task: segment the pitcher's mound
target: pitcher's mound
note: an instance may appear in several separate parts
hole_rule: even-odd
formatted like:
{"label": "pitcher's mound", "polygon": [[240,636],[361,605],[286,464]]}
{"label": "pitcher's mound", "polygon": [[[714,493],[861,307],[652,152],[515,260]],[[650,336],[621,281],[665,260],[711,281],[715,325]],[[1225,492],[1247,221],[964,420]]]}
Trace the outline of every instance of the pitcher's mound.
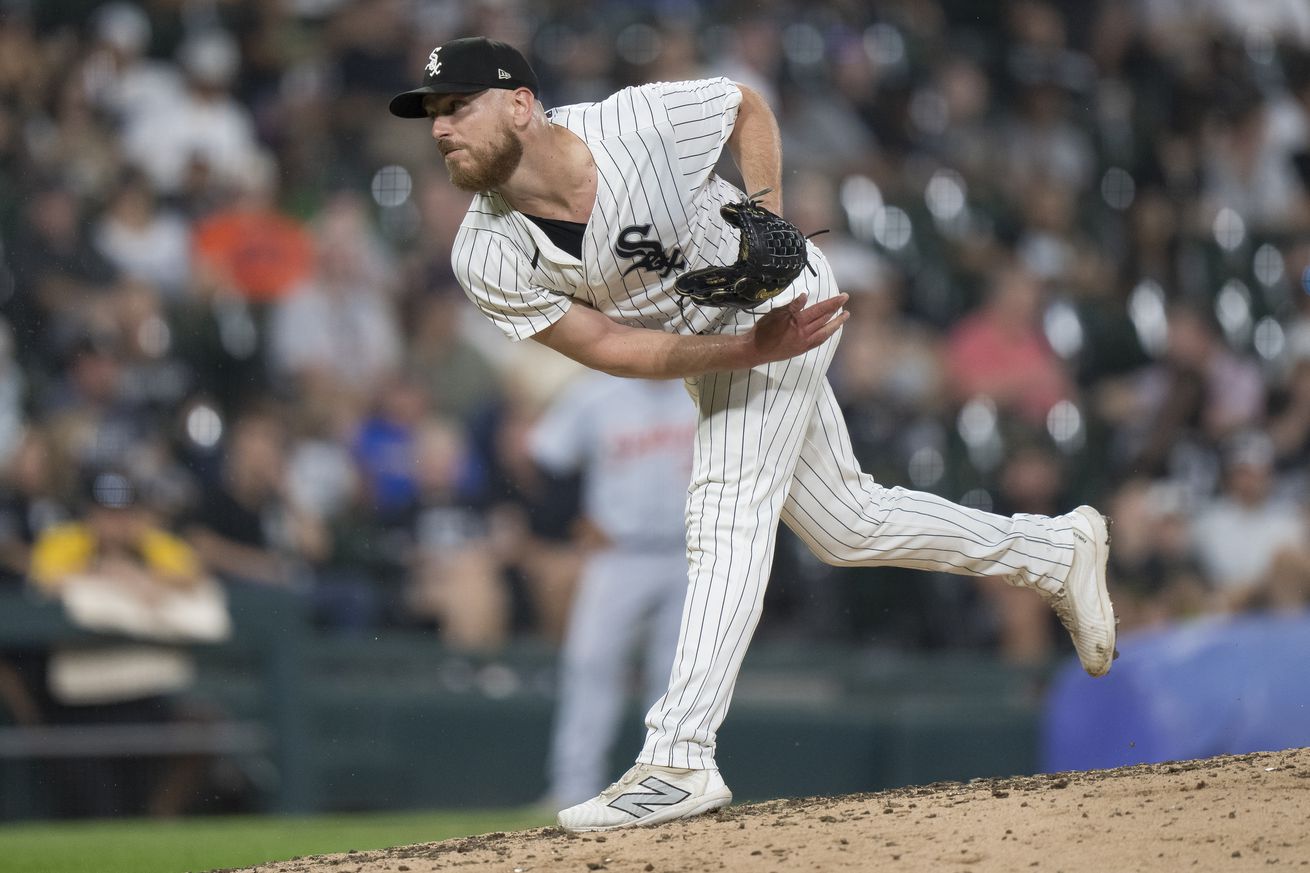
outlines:
{"label": "pitcher's mound", "polygon": [[260,865],[246,873],[420,873],[464,869],[527,873],[550,871],[636,873],[891,871],[895,873],[939,873],[943,871],[1006,871],[1122,873],[1128,871],[1227,871],[1282,869],[1310,870],[1310,748],[1108,770],[947,783],[842,797],[795,799],[732,807],[701,818],[652,827],[579,837],[552,828]]}

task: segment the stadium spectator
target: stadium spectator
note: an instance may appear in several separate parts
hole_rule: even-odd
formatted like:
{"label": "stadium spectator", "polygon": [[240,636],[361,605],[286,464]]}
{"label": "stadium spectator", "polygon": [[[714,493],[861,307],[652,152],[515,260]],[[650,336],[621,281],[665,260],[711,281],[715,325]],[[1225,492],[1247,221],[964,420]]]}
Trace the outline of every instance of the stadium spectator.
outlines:
{"label": "stadium spectator", "polygon": [[1044,427],[1047,414],[1056,403],[1074,397],[1075,389],[1060,360],[1051,349],[1042,331],[1044,290],[1038,277],[1024,267],[1010,266],[1000,270],[991,281],[986,300],[977,312],[961,320],[952,330],[947,341],[946,357],[951,393],[959,403],[979,395],[991,398],[1000,410],[1013,413],[1035,427]]}
{"label": "stadium spectator", "polygon": [[286,433],[280,418],[257,409],[241,414],[232,424],[217,481],[204,486],[203,496],[184,525],[187,540],[206,563],[226,584],[248,584],[280,587],[299,592],[312,599],[325,625],[344,627],[368,626],[375,622],[377,610],[366,589],[361,595],[354,589],[315,579],[310,567],[323,561],[329,552],[328,531],[322,520],[307,508],[290,499],[287,486]]}
{"label": "stadium spectator", "polygon": [[[230,620],[221,588],[208,576],[196,555],[183,541],[164,530],[130,478],[117,470],[102,470],[88,476],[79,518],[48,529],[38,538],[31,553],[31,577],[38,589],[59,600],[74,623],[112,636],[97,645],[59,647],[51,653],[45,668],[49,697],[42,714],[44,722],[72,724],[129,724],[190,719],[183,696],[194,682],[194,661],[183,647],[188,643],[220,641],[230,633]],[[52,776],[61,798],[61,813],[68,815],[178,815],[195,801],[206,763],[201,756],[180,756],[148,763],[123,757],[52,763]]]}
{"label": "stadium spectator", "polygon": [[234,39],[223,30],[212,29],[190,36],[178,49],[178,62],[185,79],[185,88],[173,98],[148,103],[128,118],[122,136],[122,146],[129,161],[147,171],[157,191],[164,196],[177,196],[187,188],[189,175],[202,171],[221,189],[240,184],[262,158],[263,150],[256,137],[250,111],[235,100],[230,91],[240,66],[240,51]]}
{"label": "stadium spectator", "polygon": [[[111,186],[119,169],[119,157],[116,140],[107,122],[92,104],[75,74],[58,79],[54,86],[50,115],[34,130],[27,130],[28,151],[35,170],[50,177],[64,180],[71,190],[91,203]],[[71,58],[65,62],[74,70],[82,60]]]}
{"label": "stadium spectator", "polygon": [[1110,495],[1108,508],[1115,521],[1115,546],[1109,562],[1108,577],[1122,632],[1189,619],[1205,613],[1208,609],[1206,585],[1194,550],[1186,493],[1179,487],[1138,475],[1126,481]]}
{"label": "stadium spectator", "polygon": [[157,422],[144,405],[129,394],[124,377],[125,364],[121,338],[114,332],[95,332],[78,337],[67,352],[57,380],[48,385],[40,398],[38,421],[46,426],[59,464],[74,470],[85,470],[108,464],[126,464],[157,435]]}
{"label": "stadium spectator", "polygon": [[326,71],[335,80],[334,94],[327,106],[334,149],[331,157],[333,165],[349,176],[358,177],[372,173],[377,155],[386,151],[391,126],[376,123],[375,107],[409,80],[411,69],[425,62],[412,56],[411,47],[417,51],[409,13],[404,4],[383,0],[364,0],[360,2],[336,4],[326,23],[324,41],[331,48]]}
{"label": "stadium spectator", "polygon": [[224,204],[200,216],[194,227],[193,241],[197,275],[205,291],[223,296],[228,295],[258,304],[275,301],[289,294],[311,276],[314,266],[314,246],[312,236],[303,224],[280,209],[277,202],[278,189],[277,166],[269,160],[259,160],[246,167],[242,176],[229,187],[218,189],[227,198]]}
{"label": "stadium spectator", "polygon": [[194,388],[195,376],[188,362],[181,358],[168,323],[163,301],[156,287],[147,283],[133,280],[123,282],[116,297],[112,314],[115,335],[120,338],[115,349],[122,371],[122,396],[129,405],[147,412],[153,421],[164,422]]}
{"label": "stadium spectator", "polygon": [[1189,480],[1196,491],[1206,494],[1214,484],[1213,464],[1208,459],[1215,447],[1240,430],[1257,424],[1264,413],[1266,392],[1258,365],[1249,358],[1227,347],[1211,314],[1201,306],[1178,303],[1168,311],[1167,344],[1163,358],[1119,382],[1105,384],[1101,411],[1116,427],[1120,468]]}
{"label": "stadium spectator", "polygon": [[21,108],[24,113],[30,113],[43,104],[49,95],[51,86],[50,66],[43,61],[41,47],[29,11],[20,5],[0,10],[0,93]]}
{"label": "stadium spectator", "polygon": [[31,549],[40,535],[50,528],[68,520],[70,510],[57,478],[48,437],[38,429],[28,428],[8,457],[0,474],[0,585],[11,587],[26,585],[28,577]]}
{"label": "stadium spectator", "polygon": [[1193,545],[1213,597],[1214,607],[1220,610],[1271,609],[1300,610],[1310,601],[1310,537],[1302,504],[1273,494],[1274,445],[1265,432],[1253,431],[1235,434],[1225,449],[1223,493],[1199,508],[1192,526]]}
{"label": "stadium spectator", "polygon": [[405,511],[414,501],[418,491],[416,476],[415,445],[417,432],[429,413],[428,398],[416,378],[407,373],[394,372],[380,385],[371,407],[360,421],[352,440],[354,456],[361,472],[367,503],[384,522],[389,522]]}
{"label": "stadium spectator", "polygon": [[790,87],[785,93],[789,111],[784,115],[783,146],[792,163],[805,168],[841,168],[856,170],[874,165],[880,153],[877,132],[885,139],[896,134],[888,125],[879,125],[882,103],[890,96],[879,91],[877,66],[861,43],[853,40],[838,47],[831,60],[834,89],[828,94],[800,94]]}
{"label": "stadium spectator", "polygon": [[24,204],[23,219],[6,249],[13,278],[12,292],[4,302],[4,313],[16,335],[19,361],[36,373],[48,372],[50,358],[63,353],[82,331],[103,326],[119,277],[117,271],[95,248],[88,238],[84,205],[65,181],[57,179],[44,182]]}
{"label": "stadium spectator", "polygon": [[306,400],[299,403],[288,425],[289,443],[287,451],[287,496],[292,502],[329,523],[351,505],[360,490],[360,475],[349,449],[349,434],[357,424],[352,412],[333,405],[317,405]]}
{"label": "stadium spectator", "polygon": [[434,412],[455,418],[466,424],[493,402],[499,387],[499,374],[483,352],[466,337],[462,328],[467,307],[461,289],[447,285],[419,296],[410,303],[412,315],[404,320],[408,329],[405,368],[422,383]]}
{"label": "stadium spectator", "polygon": [[899,278],[882,266],[876,273],[865,273],[847,307],[851,314],[829,375],[835,392],[846,413],[854,447],[864,468],[882,482],[903,482],[913,453],[929,444],[929,434],[942,432],[938,420],[947,404],[946,377],[942,338],[920,321],[902,312],[902,291]]}
{"label": "stadium spectator", "polygon": [[1231,105],[1221,107],[1215,123],[1203,141],[1202,168],[1206,205],[1211,216],[1224,208],[1234,210],[1257,231],[1282,231],[1304,225],[1308,217],[1304,190],[1278,131],[1269,107],[1256,86],[1230,95]]}
{"label": "stadium spectator", "polygon": [[727,77],[760,92],[771,105],[778,105],[779,99],[777,84],[782,77],[781,70],[786,55],[781,46],[781,23],[775,15],[760,15],[743,19],[727,32],[727,39],[712,63],[712,74]]}
{"label": "stadium spectator", "polygon": [[191,281],[191,234],[189,225],[173,211],[160,208],[148,179],[139,171],[129,170],[118,181],[103,212],[93,226],[92,239],[96,248],[123,276],[153,285],[169,301],[178,301],[187,292]]}
{"label": "stadium spectator", "polygon": [[547,482],[532,459],[529,440],[543,409],[579,374],[579,365],[558,355],[540,356],[544,348],[532,343],[535,348],[527,349],[504,370],[499,404],[474,424],[473,441],[484,453],[479,460],[486,466],[484,484],[492,544],[520,600],[520,630],[558,644],[563,637],[583,557],[571,537],[578,510],[576,480]]}
{"label": "stadium spectator", "polygon": [[206,564],[226,582],[284,586],[292,586],[295,571],[283,553],[274,544],[274,530],[286,530],[292,526],[274,517],[280,508],[280,487],[283,477],[280,429],[276,421],[257,414],[246,414],[233,423],[225,449],[218,481],[205,489],[205,497],[185,524],[187,539]]}
{"label": "stadium spectator", "polygon": [[495,650],[508,640],[511,627],[510,593],[489,541],[488,521],[470,501],[467,490],[469,455],[464,435],[456,422],[432,418],[420,425],[415,437],[415,495],[407,510],[412,546],[410,573],[406,588],[407,613],[418,620],[435,622],[442,643],[459,650]]}
{"label": "stadium spectator", "polygon": [[960,172],[970,185],[993,185],[996,180],[990,177],[996,149],[995,135],[988,123],[988,116],[993,100],[992,84],[977,61],[965,53],[943,59],[932,71],[932,91],[926,92],[934,98],[939,96],[944,114],[940,120],[940,130],[930,132],[924,141],[927,147],[949,166]]}
{"label": "stadium spectator", "polygon": [[339,194],[328,203],[315,230],[315,268],[304,283],[299,283],[273,307],[269,331],[270,354],[277,376],[289,380],[291,390],[299,396],[316,397],[322,393],[361,413],[402,360],[403,348],[393,298],[395,278],[375,244],[361,202],[353,195]]}
{"label": "stadium spectator", "polygon": [[[0,592],[25,590],[29,584],[32,547],[46,530],[69,520],[69,508],[58,492],[47,439],[41,432],[28,427],[0,467]],[[0,722],[19,725],[37,725],[44,719],[44,683],[49,653],[44,646],[29,641],[17,642],[0,640]]]}
{"label": "stadium spectator", "polygon": [[1303,495],[1310,494],[1310,353],[1296,351],[1288,373],[1272,393],[1267,428],[1272,444],[1277,475],[1276,491],[1284,496],[1295,497],[1301,505],[1307,503]]}
{"label": "stadium spectator", "polygon": [[93,103],[107,113],[118,130],[130,127],[138,116],[155,108],[180,100],[185,86],[180,72],[171,64],[152,58],[147,54],[153,34],[150,18],[140,6],[127,2],[111,2],[98,7],[92,17],[94,30],[90,53],[82,72],[84,86]]}
{"label": "stadium spectator", "polygon": [[999,138],[1005,143],[1002,161],[1003,183],[1016,201],[1022,198],[1025,187],[1043,180],[1058,180],[1080,192],[1093,182],[1095,154],[1088,132],[1073,121],[1072,103],[1091,88],[1093,68],[1088,58],[1067,48],[1066,22],[1053,4],[1026,0],[1008,5],[1008,24],[1013,40],[1008,43],[1006,59],[1007,91],[1013,95],[1008,115],[1002,125]]}

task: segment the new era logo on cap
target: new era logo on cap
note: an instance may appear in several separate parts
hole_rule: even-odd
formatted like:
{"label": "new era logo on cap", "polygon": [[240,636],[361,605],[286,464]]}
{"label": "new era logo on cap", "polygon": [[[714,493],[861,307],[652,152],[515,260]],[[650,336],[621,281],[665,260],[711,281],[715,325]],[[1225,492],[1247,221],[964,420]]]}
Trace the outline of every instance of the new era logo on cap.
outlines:
{"label": "new era logo on cap", "polygon": [[522,87],[527,88],[535,95],[539,94],[537,76],[520,52],[506,43],[481,37],[453,39],[434,48],[428,57],[423,84],[418,88],[398,94],[391,100],[389,108],[393,115],[408,118],[422,118],[426,116],[423,101],[428,94],[458,93],[473,93],[491,88],[512,90]]}

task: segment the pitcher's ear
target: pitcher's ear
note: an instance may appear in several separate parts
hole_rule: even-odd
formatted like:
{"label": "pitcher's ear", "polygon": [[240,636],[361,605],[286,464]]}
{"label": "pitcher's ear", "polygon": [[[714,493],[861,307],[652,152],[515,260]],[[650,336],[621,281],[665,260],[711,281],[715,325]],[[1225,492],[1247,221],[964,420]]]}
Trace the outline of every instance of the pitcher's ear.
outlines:
{"label": "pitcher's ear", "polygon": [[538,100],[529,88],[521,87],[509,93],[515,118],[520,124],[526,124],[532,117]]}

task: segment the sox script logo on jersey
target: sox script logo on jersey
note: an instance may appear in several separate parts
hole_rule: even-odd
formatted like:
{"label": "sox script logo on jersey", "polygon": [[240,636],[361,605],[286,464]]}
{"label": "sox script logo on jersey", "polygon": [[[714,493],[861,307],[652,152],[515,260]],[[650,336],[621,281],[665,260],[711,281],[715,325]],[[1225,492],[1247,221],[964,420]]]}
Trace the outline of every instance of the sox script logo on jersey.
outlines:
{"label": "sox script logo on jersey", "polygon": [[663,278],[668,277],[673,270],[680,270],[687,266],[686,261],[682,256],[681,249],[675,246],[667,253],[657,240],[646,239],[644,235],[650,232],[651,224],[644,224],[624,228],[615,245],[615,251],[620,257],[637,259],[630,267],[623,272],[624,276],[638,270],[646,270],[657,273]]}

